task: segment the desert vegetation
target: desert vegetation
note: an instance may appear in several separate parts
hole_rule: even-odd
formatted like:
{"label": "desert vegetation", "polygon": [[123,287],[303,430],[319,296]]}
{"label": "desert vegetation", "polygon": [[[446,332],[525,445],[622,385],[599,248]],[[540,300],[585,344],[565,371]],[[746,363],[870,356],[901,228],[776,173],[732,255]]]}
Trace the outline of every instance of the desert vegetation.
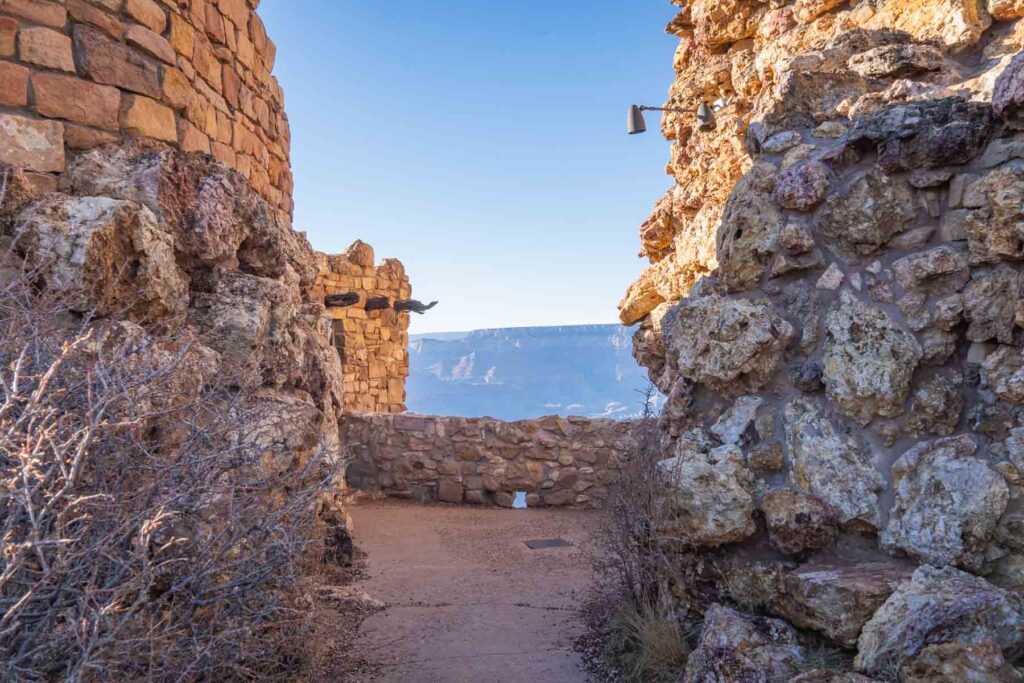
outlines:
{"label": "desert vegetation", "polygon": [[254,380],[243,373],[210,375],[208,358],[187,334],[153,339],[135,325],[71,313],[60,302],[33,289],[30,276],[9,261],[0,293],[0,676],[4,680],[273,680],[290,675],[304,624],[298,608],[301,567],[321,553],[314,536],[316,501],[324,487],[322,462],[297,462],[291,451],[253,437],[253,426],[278,418],[254,399]]}

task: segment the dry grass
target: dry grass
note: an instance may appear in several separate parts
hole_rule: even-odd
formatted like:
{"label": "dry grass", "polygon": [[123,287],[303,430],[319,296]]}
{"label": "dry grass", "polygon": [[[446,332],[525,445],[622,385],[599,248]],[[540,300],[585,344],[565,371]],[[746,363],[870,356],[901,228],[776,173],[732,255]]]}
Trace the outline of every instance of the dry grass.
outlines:
{"label": "dry grass", "polygon": [[619,622],[629,660],[625,671],[628,681],[656,683],[675,681],[685,667],[690,651],[682,628],[675,614],[646,602],[639,605],[624,606],[619,613]]}

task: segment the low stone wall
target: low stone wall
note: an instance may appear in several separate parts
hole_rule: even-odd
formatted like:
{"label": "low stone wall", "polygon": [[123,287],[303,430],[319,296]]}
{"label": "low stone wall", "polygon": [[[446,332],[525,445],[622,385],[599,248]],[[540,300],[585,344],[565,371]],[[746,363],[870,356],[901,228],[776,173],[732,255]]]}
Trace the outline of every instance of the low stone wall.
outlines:
{"label": "low stone wall", "polygon": [[619,465],[630,453],[635,444],[632,433],[637,423],[599,419],[550,417],[509,423],[497,419],[377,414],[346,414],[342,420],[342,437],[350,462],[346,477],[351,487],[398,497],[459,503],[490,504],[511,508],[516,491],[527,492],[527,506],[563,506],[598,507],[608,499],[610,487],[618,481]]}

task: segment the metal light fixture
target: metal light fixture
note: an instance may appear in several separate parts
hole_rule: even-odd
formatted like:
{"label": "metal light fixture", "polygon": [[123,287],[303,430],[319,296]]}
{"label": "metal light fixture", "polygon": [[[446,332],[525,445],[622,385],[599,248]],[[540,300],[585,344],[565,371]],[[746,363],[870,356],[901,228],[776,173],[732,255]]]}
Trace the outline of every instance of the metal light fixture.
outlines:
{"label": "metal light fixture", "polygon": [[706,102],[702,102],[699,106],[696,113],[696,118],[698,122],[698,129],[702,131],[707,131],[714,130],[716,126],[714,113],[711,107]]}
{"label": "metal light fixture", "polygon": [[715,111],[729,103],[720,99],[720,106],[713,107],[703,100],[695,110],[676,108],[656,107],[632,105],[628,113],[627,124],[628,134],[633,135],[643,133],[647,130],[643,114],[644,111],[669,111],[682,114],[695,113],[698,124],[698,129],[702,131],[709,131],[714,130],[716,126]]}

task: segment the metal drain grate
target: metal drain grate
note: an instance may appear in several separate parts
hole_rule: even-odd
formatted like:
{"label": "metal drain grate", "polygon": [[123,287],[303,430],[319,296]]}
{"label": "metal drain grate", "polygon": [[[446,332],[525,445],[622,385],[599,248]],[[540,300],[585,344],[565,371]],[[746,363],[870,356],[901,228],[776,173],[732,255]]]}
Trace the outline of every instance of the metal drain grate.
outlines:
{"label": "metal drain grate", "polygon": [[526,541],[525,544],[531,549],[543,549],[554,548],[571,547],[573,544],[563,539],[540,539]]}

